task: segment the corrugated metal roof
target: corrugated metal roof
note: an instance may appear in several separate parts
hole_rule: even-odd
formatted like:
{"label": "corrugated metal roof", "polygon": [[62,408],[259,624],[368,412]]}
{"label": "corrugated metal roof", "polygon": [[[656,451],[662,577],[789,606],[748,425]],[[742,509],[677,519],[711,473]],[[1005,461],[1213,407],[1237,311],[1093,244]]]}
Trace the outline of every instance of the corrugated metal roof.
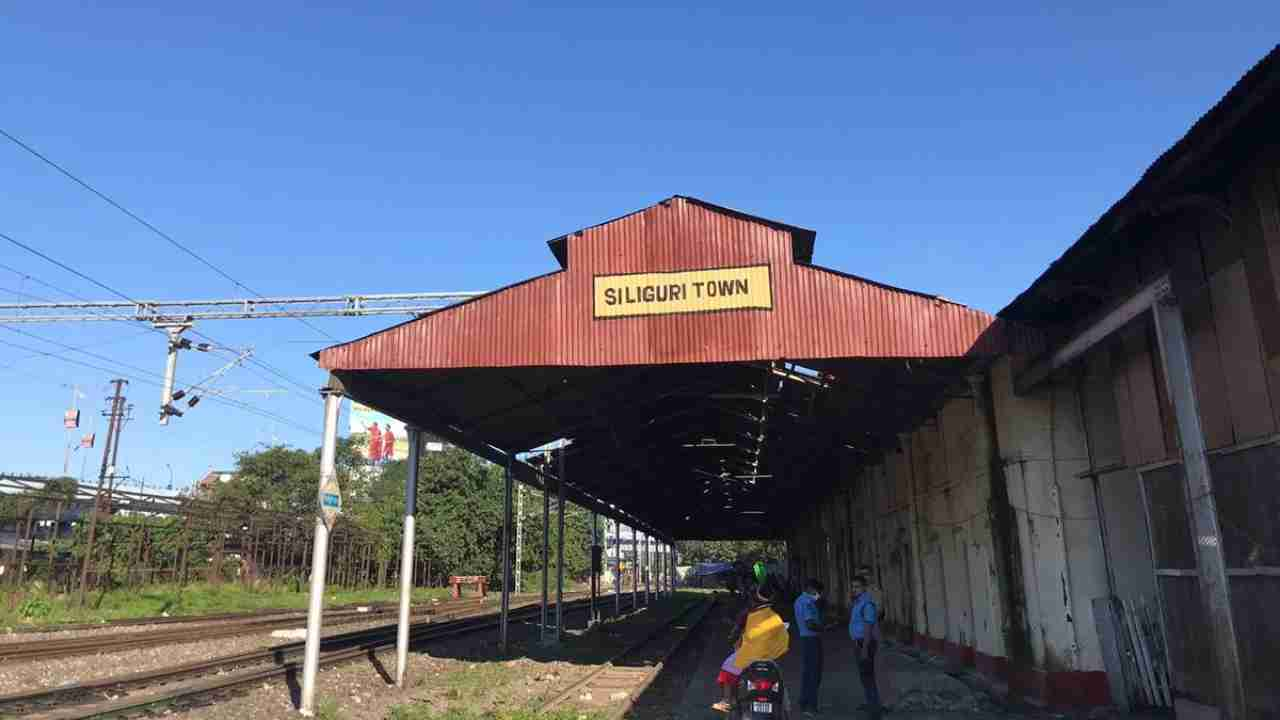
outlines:
{"label": "corrugated metal roof", "polygon": [[[679,196],[564,238],[567,268],[419,318],[364,338],[325,349],[317,355],[321,366],[329,370],[353,370],[549,366],[611,366],[755,361],[781,359],[890,358],[944,358],[994,354],[1004,345],[992,316],[933,296],[899,289],[797,261],[796,240],[798,228],[732,211],[698,200]],[[742,310],[606,319],[592,317],[594,276],[737,267],[768,264],[772,277],[773,310]]]}
{"label": "corrugated metal roof", "polygon": [[[1231,142],[1236,130],[1253,122],[1260,141],[1265,142],[1274,136],[1274,120],[1256,112],[1265,104],[1280,96],[1280,45],[1277,45],[1250,70],[1172,146],[1157,158],[1130,190],[1094,223],[1024,291],[999,312],[999,316],[1034,326],[1040,324],[1039,312],[1042,290],[1073,273],[1083,275],[1079,268],[1095,253],[1117,240],[1118,233],[1137,216],[1156,212],[1168,195],[1186,191],[1185,186],[1199,173],[1215,171],[1215,157]],[[1251,153],[1244,151],[1239,156],[1247,159]]]}

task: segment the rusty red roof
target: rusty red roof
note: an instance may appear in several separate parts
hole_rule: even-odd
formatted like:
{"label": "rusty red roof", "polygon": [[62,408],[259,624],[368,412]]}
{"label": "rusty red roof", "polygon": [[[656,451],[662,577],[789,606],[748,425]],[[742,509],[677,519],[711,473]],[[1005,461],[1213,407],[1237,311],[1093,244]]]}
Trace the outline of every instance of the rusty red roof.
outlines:
{"label": "rusty red roof", "polygon": [[[407,369],[542,366],[610,366],[796,359],[865,358],[945,358],[991,353],[992,315],[927,294],[904,290],[806,263],[812,252],[813,232],[678,195],[632,214],[552,240],[552,247],[565,268],[318,353],[321,367],[331,370]],[[593,283],[597,276],[768,266],[773,307],[600,319],[593,316]]]}

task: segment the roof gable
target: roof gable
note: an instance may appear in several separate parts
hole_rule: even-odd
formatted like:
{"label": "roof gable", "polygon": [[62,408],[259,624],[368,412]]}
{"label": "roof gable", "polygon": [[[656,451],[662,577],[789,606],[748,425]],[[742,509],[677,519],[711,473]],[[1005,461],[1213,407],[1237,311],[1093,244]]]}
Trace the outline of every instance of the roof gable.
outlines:
{"label": "roof gable", "polygon": [[548,241],[548,246],[562,269],[567,269],[570,257],[569,248],[572,239],[583,237],[588,231],[606,228],[611,225],[663,207],[669,207],[674,203],[682,203],[727,217],[750,223],[754,223],[787,233],[791,239],[793,259],[796,263],[811,264],[816,235],[815,231],[731,209],[688,196],[674,195],[655,204],[596,225],[559,236]]}

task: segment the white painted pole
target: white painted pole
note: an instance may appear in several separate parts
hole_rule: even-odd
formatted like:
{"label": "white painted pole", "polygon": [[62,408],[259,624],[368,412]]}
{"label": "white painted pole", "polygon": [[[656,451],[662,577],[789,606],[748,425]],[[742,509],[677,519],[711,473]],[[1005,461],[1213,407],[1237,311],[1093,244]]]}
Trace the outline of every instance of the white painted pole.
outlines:
{"label": "white painted pole", "polygon": [[504,507],[502,539],[503,572],[500,617],[500,647],[502,655],[506,655],[509,648],[509,618],[512,577],[512,567],[511,546],[514,475],[513,469],[514,455],[508,454],[506,458],[504,490]]}
{"label": "white painted pole", "polygon": [[557,514],[558,518],[557,559],[556,621],[555,642],[559,643],[563,637],[564,629],[564,544],[566,499],[565,498],[565,445],[562,441],[560,448],[557,478],[558,507]]}
{"label": "white painted pole", "polygon": [[421,431],[417,428],[407,427],[408,450],[400,576],[400,600],[397,639],[397,663],[396,686],[403,689],[408,659],[410,603],[413,585],[416,505],[417,488],[422,441]]}
{"label": "white painted pole", "polygon": [[665,550],[665,543],[659,543],[657,547],[659,570],[659,581],[662,594],[669,594],[670,590],[669,580],[668,563]]}
{"label": "white painted pole", "polygon": [[614,567],[615,583],[615,618],[621,615],[622,571],[621,523],[615,520],[615,548],[614,557],[615,563]]}
{"label": "white painted pole", "polygon": [[632,590],[633,600],[632,611],[637,610],[640,604],[638,591],[639,585],[640,559],[638,548],[638,532],[634,526],[630,527],[632,551],[631,556]]}
{"label": "white painted pole", "polygon": [[[316,680],[320,648],[320,637],[328,558],[329,529],[321,516],[317,512],[314,535],[308,618],[307,622],[300,712],[305,716],[314,716]],[[324,428],[320,464],[320,487],[336,475],[336,448],[339,410],[343,394],[339,391],[325,387],[321,392],[324,402]]]}
{"label": "white painted pole", "polygon": [[678,556],[676,549],[676,545],[672,543],[670,550],[672,577],[672,583],[673,593],[679,585]]}
{"label": "white painted pole", "polygon": [[663,566],[660,549],[661,547],[661,542],[655,542],[653,550],[655,583],[655,597],[661,598],[664,593],[663,570]]}
{"label": "white painted pole", "polygon": [[543,508],[543,518],[541,593],[541,606],[539,639],[542,644],[547,642],[549,591],[549,556],[550,510],[550,497],[545,474],[543,474],[543,486],[542,490]]}
{"label": "white painted pole", "polygon": [[524,545],[523,534],[524,485],[517,483],[516,488],[516,516],[514,580],[513,590],[516,594],[522,592],[523,584],[523,549]]}
{"label": "white painted pole", "polygon": [[645,601],[646,605],[650,604],[653,600],[652,589],[652,582],[650,566],[650,543],[651,539],[648,533],[644,533],[642,542],[643,571],[645,590]]}

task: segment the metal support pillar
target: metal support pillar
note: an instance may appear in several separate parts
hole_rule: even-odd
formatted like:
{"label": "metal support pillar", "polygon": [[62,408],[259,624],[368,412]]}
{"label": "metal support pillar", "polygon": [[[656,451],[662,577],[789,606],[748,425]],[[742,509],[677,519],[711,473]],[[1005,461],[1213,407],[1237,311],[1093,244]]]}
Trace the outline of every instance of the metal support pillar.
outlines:
{"label": "metal support pillar", "polygon": [[542,549],[541,606],[539,639],[541,643],[546,643],[546,632],[548,625],[549,561],[550,513],[550,497],[544,477],[543,489],[542,542]]}
{"label": "metal support pillar", "polygon": [[630,527],[632,551],[631,557],[632,587],[633,603],[632,607],[633,611],[640,606],[638,590],[639,586],[639,572],[640,567],[638,545],[638,532],[634,526]]}
{"label": "metal support pillar", "polygon": [[658,558],[659,572],[659,578],[661,593],[669,596],[670,592],[669,574],[668,559],[666,555],[666,544],[660,541],[656,548]]}
{"label": "metal support pillar", "polygon": [[661,542],[655,542],[654,547],[654,564],[656,596],[661,599],[665,592],[665,580],[664,576],[665,566],[662,555],[662,546]]}
{"label": "metal support pillar", "polygon": [[1213,486],[1195,391],[1191,361],[1181,308],[1167,284],[1158,294],[1152,308],[1168,394],[1175,411],[1183,461],[1185,500],[1196,544],[1201,595],[1209,616],[1207,626],[1213,646],[1221,692],[1222,716],[1231,720],[1246,718],[1249,713],[1245,696],[1225,559],[1223,551]]}
{"label": "metal support pillar", "polygon": [[512,573],[511,545],[514,479],[513,466],[513,456],[508,454],[505,472],[504,517],[502,549],[503,557],[503,578],[501,602],[500,631],[500,651],[504,656],[508,650],[508,629]]}
{"label": "metal support pillar", "polygon": [[620,616],[621,612],[622,570],[621,522],[614,520],[615,540],[614,566],[615,592],[615,617]]}
{"label": "metal support pillar", "polygon": [[408,450],[402,546],[400,557],[400,599],[397,641],[397,663],[396,686],[403,689],[408,657],[410,604],[413,581],[416,502],[420,457],[422,445],[421,431],[417,428],[407,427]]}
{"label": "metal support pillar", "polygon": [[669,552],[671,561],[672,587],[673,593],[679,585],[678,561],[678,557],[675,544],[674,543],[670,545]]}
{"label": "metal support pillar", "polygon": [[663,574],[664,582],[668,596],[672,595],[673,589],[671,567],[669,544],[663,543],[660,549],[663,565]]}
{"label": "metal support pillar", "polygon": [[590,565],[591,576],[590,581],[590,595],[591,609],[589,622],[593,625],[599,621],[598,610],[599,586],[601,565],[597,562],[596,557],[602,557],[599,540],[599,532],[598,513],[593,509],[591,513],[591,543],[590,552],[591,556]]}
{"label": "metal support pillar", "polygon": [[565,518],[565,447],[563,442],[558,455],[557,490],[558,497],[557,522],[558,526],[557,549],[557,573],[555,642],[559,643],[563,636],[564,626],[563,598],[564,590],[564,540]]}
{"label": "metal support pillar", "polygon": [[[319,658],[321,625],[328,558],[328,540],[330,531],[317,507],[315,522],[309,603],[306,633],[300,711],[304,716],[314,716],[315,706],[315,689]],[[324,425],[320,464],[320,487],[336,475],[336,451],[339,411],[343,394],[328,387],[320,391],[324,401]]]}
{"label": "metal support pillar", "polygon": [[670,597],[674,590],[674,585],[672,581],[672,572],[670,552],[670,545],[665,542],[662,546],[664,577],[667,593]]}
{"label": "metal support pillar", "polygon": [[525,489],[523,484],[516,484],[515,550],[514,567],[514,592],[519,593],[523,591],[523,569],[524,547],[524,501]]}
{"label": "metal support pillar", "polygon": [[652,588],[652,582],[650,564],[650,549],[651,537],[645,532],[642,543],[643,571],[645,590],[645,605],[651,604],[653,599]]}

